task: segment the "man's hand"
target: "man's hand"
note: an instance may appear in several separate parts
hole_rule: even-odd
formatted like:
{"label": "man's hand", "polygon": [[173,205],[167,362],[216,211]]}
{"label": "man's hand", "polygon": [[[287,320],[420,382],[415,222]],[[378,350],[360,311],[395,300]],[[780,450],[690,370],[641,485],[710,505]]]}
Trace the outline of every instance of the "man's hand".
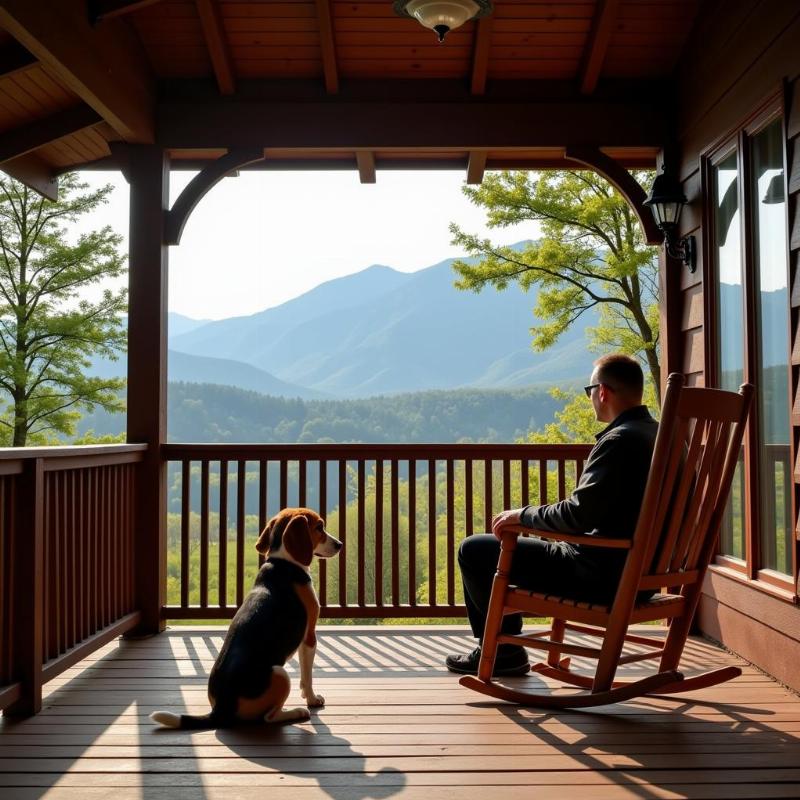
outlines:
{"label": "man's hand", "polygon": [[500,529],[505,526],[510,525],[517,525],[521,524],[522,513],[524,509],[512,509],[503,511],[494,517],[492,521],[492,532],[499,540],[500,536]]}

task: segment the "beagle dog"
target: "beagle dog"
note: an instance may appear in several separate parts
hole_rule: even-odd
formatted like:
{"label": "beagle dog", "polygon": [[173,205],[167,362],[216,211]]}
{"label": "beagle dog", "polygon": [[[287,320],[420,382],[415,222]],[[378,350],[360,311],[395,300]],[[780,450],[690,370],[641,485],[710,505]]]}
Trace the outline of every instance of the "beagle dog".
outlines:
{"label": "beagle dog", "polygon": [[[326,532],[322,518],[309,508],[286,508],[271,519],[255,544],[258,552],[269,556],[258,572],[253,588],[232,620],[221,651],[209,676],[208,695],[212,710],[206,715],[179,715],[166,711],[157,711],[150,714],[152,721],[169,728],[204,729],[231,726],[241,721],[263,720],[269,722],[306,720],[310,718],[309,708],[324,706],[324,698],[314,692],[312,684],[312,669],[316,648],[315,630],[320,608],[310,574],[313,556],[328,558],[337,555],[343,544]],[[284,665],[299,649],[300,689],[308,707],[282,708],[290,692],[290,679]]]}

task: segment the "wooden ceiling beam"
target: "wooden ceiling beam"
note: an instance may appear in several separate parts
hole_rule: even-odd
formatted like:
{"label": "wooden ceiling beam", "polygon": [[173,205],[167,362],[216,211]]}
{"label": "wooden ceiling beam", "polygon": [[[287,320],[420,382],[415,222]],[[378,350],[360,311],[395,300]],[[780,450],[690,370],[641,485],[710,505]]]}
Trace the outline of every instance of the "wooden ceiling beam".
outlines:
{"label": "wooden ceiling beam", "polygon": [[330,0],[316,0],[316,9],[320,38],[320,42],[326,91],[330,94],[336,94],[339,89],[339,83],[334,34],[331,13]]}
{"label": "wooden ceiling beam", "polygon": [[482,183],[483,178],[487,162],[488,151],[484,150],[476,150],[469,153],[467,168],[467,183],[473,185],[477,185]]}
{"label": "wooden ceiling beam", "polygon": [[493,16],[488,16],[477,20],[472,66],[471,89],[472,95],[480,95],[484,94],[486,86],[490,45],[493,26]]}
{"label": "wooden ceiling beam", "polygon": [[0,162],[8,161],[33,151],[51,142],[98,124],[102,119],[96,111],[88,106],[82,104],[0,134]]}
{"label": "wooden ceiling beam", "polygon": [[235,82],[234,71],[221,14],[217,0],[195,0],[197,10],[206,43],[219,89],[222,95],[229,95],[235,93]]}
{"label": "wooden ceiling beam", "polygon": [[90,23],[94,25],[99,22],[128,14],[154,4],[161,2],[161,0],[88,0],[88,15]]}
{"label": "wooden ceiling beam", "polygon": [[0,49],[0,77],[7,77],[15,73],[26,69],[36,64],[37,60],[30,52],[15,40],[11,40]]}
{"label": "wooden ceiling beam", "polygon": [[42,13],[39,4],[26,0],[0,0],[0,25],[44,65],[54,77],[103,117],[124,140],[132,142],[151,143],[154,137],[155,86],[140,44],[131,30],[119,20],[110,20],[97,28],[92,28],[86,14],[85,0],[63,0],[48,4],[47,13]]}
{"label": "wooden ceiling beam", "polygon": [[620,4],[620,0],[598,0],[598,2],[580,72],[580,89],[583,94],[591,94],[595,89],[597,85],[618,14]]}
{"label": "wooden ceiling beam", "polygon": [[428,99],[388,101],[384,98],[365,100],[324,98],[298,101],[241,98],[165,99],[159,102],[157,140],[165,149],[198,149],[254,147],[273,148],[344,149],[352,153],[363,150],[435,148],[466,151],[511,148],[561,148],[571,145],[599,147],[639,147],[658,148],[671,138],[674,125],[662,103],[652,101],[652,94],[613,101],[586,100],[552,101],[483,99],[468,97],[431,103]]}
{"label": "wooden ceiling beam", "polygon": [[55,201],[58,197],[58,181],[51,167],[42,159],[35,154],[30,153],[0,164],[0,169],[14,179],[19,181],[48,199]]}
{"label": "wooden ceiling beam", "polygon": [[374,153],[367,151],[356,151],[356,160],[359,173],[360,184],[372,184],[376,183],[376,167]]}

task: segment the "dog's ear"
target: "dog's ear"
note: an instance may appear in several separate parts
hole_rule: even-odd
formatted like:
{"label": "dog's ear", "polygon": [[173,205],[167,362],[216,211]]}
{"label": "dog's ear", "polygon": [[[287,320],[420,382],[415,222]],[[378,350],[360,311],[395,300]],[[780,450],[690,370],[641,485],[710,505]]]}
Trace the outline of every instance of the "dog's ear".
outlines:
{"label": "dog's ear", "polygon": [[308,521],[304,515],[295,515],[290,521],[283,533],[283,543],[286,550],[293,559],[304,566],[310,566],[313,558],[313,548]]}
{"label": "dog's ear", "polygon": [[276,516],[269,520],[263,531],[261,533],[256,543],[255,548],[260,554],[265,555],[271,548],[273,535],[279,518]]}

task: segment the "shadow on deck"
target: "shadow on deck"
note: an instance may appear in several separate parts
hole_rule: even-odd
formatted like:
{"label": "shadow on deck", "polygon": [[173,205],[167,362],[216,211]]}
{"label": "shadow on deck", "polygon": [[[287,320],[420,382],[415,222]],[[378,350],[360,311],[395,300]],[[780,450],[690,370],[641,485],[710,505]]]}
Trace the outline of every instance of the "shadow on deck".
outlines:
{"label": "shadow on deck", "polygon": [[[704,640],[689,641],[682,667],[687,674],[713,664],[740,663],[745,671],[736,681],[681,697],[647,699],[581,712],[545,712],[492,702],[465,689],[442,666],[445,654],[473,646],[463,628],[438,626],[434,628],[325,626],[321,628],[315,684],[328,703],[307,724],[192,733],[155,730],[146,715],[155,708],[201,712],[207,711],[206,676],[221,645],[225,629],[180,627],[148,640],[113,642],[48,684],[42,713],[25,721],[0,723],[0,793],[5,800],[17,798],[145,798],[259,798],[271,795],[284,800],[361,800],[367,798],[538,798],[800,797],[800,699],[761,673]],[[300,701],[295,680],[290,703]],[[635,665],[620,673],[635,674]],[[517,680],[542,681],[533,676]]]}

